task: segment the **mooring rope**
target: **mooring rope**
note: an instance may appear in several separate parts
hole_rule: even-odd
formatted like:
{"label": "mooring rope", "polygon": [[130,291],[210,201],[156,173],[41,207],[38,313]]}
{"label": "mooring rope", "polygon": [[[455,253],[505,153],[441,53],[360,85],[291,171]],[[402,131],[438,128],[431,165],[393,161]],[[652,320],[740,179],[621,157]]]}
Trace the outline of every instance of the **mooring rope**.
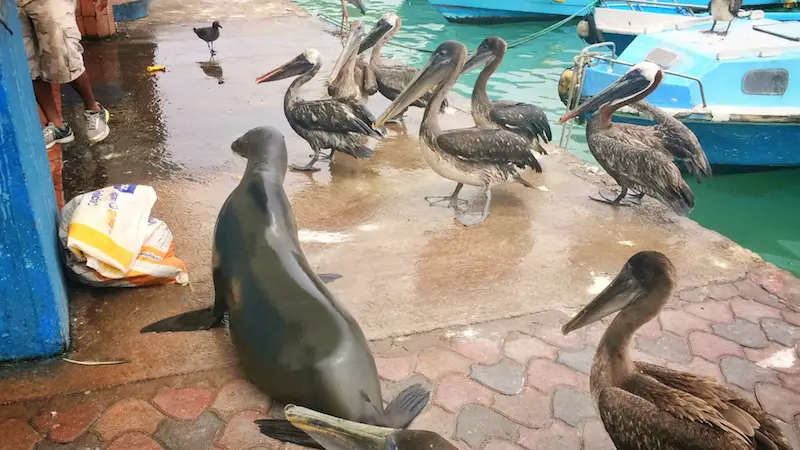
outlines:
{"label": "mooring rope", "polygon": [[[512,49],[520,46],[537,39],[559,28],[579,16],[583,15],[597,4],[600,0],[593,0],[578,11],[571,15],[541,30],[508,43],[508,49]],[[433,53],[433,50],[422,49],[409,46],[392,40],[387,43],[389,45],[428,54]],[[340,21],[328,17],[321,13],[317,17],[335,26],[340,27]]]}

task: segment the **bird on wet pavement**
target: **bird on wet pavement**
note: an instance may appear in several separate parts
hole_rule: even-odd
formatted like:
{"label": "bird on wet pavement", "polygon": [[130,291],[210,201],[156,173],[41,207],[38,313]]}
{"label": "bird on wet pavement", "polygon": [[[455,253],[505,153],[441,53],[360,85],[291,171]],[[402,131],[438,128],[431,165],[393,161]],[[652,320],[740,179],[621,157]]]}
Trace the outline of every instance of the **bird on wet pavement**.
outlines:
{"label": "bird on wet pavement", "polygon": [[[636,104],[654,91],[664,78],[664,72],[657,64],[641,61],[616,81],[561,118],[560,123],[585,113],[594,113],[586,125],[586,133],[589,150],[601,166],[621,187],[619,195],[613,200],[600,193],[600,197],[589,197],[594,200],[614,205],[629,206],[624,200],[630,188],[641,192],[634,198],[641,199],[645,194],[654,197],[677,213],[685,216],[694,206],[694,194],[683,179],[674,159],[679,158],[696,177],[711,176],[711,170],[705,154],[696,137],[686,126],[649,103]],[[643,126],[611,122],[611,117],[616,110],[627,105],[643,111],[657,121],[657,126]]]}
{"label": "bird on wet pavement", "polygon": [[337,152],[346,153],[356,158],[363,159],[372,157],[374,152],[363,144],[369,136],[381,140],[384,135],[370,127],[375,118],[359,100],[327,98],[316,100],[304,100],[299,98],[298,90],[318,73],[322,65],[322,56],[316,49],[308,48],[304,52],[285,64],[257,78],[257,84],[298,76],[287,89],[284,99],[284,110],[287,120],[296,133],[308,142],[314,152],[312,158],[306,166],[291,165],[292,170],[309,171],[320,170],[313,167],[320,157],[321,149],[331,149],[330,158]]}
{"label": "bird on wet pavement", "polygon": [[677,283],[675,267],[664,254],[654,251],[642,251],[632,256],[612,282],[561,328],[564,335],[596,322],[614,313],[619,312],[609,324],[598,345],[590,370],[590,391],[605,429],[618,450],[686,450],[790,450],[791,446],[778,424],[760,408],[733,389],[717,382],[714,378],[674,370],[658,365],[631,360],[630,344],[637,329],[656,318],[669,299]]}
{"label": "bird on wet pavement", "polygon": [[214,21],[210,27],[193,28],[193,30],[198,37],[207,43],[207,45],[212,56],[216,54],[216,52],[213,47],[213,43],[219,38],[220,34],[219,29],[223,28],[218,21]]}
{"label": "bird on wet pavement", "polygon": [[517,169],[529,167],[541,173],[541,167],[530,149],[530,143],[526,138],[505,129],[476,127],[442,130],[439,123],[441,107],[447,93],[458,80],[467,57],[467,49],[461,42],[448,41],[439,45],[414,80],[406,87],[380,116],[373,126],[380,127],[391,118],[432,89],[436,89],[425,110],[419,133],[423,157],[433,170],[443,177],[457,182],[456,190],[449,196],[439,197],[436,201],[426,198],[431,205],[446,201],[449,207],[459,209],[458,195],[464,184],[482,187],[483,205],[480,211],[467,210],[456,217],[462,225],[471,226],[481,223],[488,217],[492,185],[513,180],[527,187],[533,186],[521,177]]}
{"label": "bird on wet pavement", "polygon": [[530,140],[537,150],[543,154],[547,154],[540,143],[552,141],[552,132],[546,115],[543,109],[535,105],[522,102],[504,100],[492,101],[489,97],[486,89],[488,81],[491,76],[501,64],[508,47],[506,42],[501,38],[492,36],[484,39],[477,49],[467,60],[462,73],[467,73],[482,65],[485,66],[478,77],[473,89],[471,99],[471,114],[476,125],[500,128],[514,132]]}
{"label": "bird on wet pavement", "polygon": [[340,0],[342,9],[342,20],[340,28],[342,35],[346,34],[348,30],[346,27],[349,23],[349,14],[346,2],[347,3],[350,3],[358,8],[363,16],[366,12],[365,6],[362,0]]}

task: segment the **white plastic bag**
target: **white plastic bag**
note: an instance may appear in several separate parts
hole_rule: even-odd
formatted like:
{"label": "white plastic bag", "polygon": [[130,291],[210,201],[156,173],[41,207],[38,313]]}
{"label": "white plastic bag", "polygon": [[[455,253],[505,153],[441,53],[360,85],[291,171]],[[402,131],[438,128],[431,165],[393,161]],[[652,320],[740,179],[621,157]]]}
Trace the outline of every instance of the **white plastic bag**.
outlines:
{"label": "white plastic bag", "polygon": [[184,262],[174,255],[173,236],[166,224],[160,220],[149,216],[157,197],[151,186],[124,184],[112,186],[77,196],[69,201],[62,210],[59,231],[59,239],[65,251],[66,265],[81,282],[93,286],[131,287],[174,283],[187,284],[189,280]]}

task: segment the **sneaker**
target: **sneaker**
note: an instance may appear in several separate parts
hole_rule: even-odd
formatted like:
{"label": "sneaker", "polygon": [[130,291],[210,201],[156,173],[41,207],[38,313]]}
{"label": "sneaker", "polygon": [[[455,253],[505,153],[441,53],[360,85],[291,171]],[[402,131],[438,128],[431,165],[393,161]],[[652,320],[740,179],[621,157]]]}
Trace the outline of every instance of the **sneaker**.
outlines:
{"label": "sneaker", "polygon": [[57,143],[65,144],[74,141],[74,134],[69,125],[65,123],[63,128],[60,128],[49,122],[43,130],[44,139],[46,144],[46,148],[49,149]]}
{"label": "sneaker", "polygon": [[107,124],[110,118],[110,115],[108,111],[98,103],[100,107],[100,111],[85,111],[85,116],[87,123],[87,136],[90,142],[95,143],[102,141],[109,135],[110,130]]}

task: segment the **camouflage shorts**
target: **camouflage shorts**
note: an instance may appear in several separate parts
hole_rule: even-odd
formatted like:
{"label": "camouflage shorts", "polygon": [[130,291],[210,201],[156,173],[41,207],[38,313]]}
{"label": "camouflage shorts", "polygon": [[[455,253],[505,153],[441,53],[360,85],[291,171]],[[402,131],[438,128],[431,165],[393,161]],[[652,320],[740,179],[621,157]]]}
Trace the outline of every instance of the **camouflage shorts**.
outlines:
{"label": "camouflage shorts", "polygon": [[76,6],[75,0],[16,0],[27,55],[32,79],[41,79],[48,82],[62,84],[73,81],[83,74],[85,70],[82,54],[83,48],[80,43],[81,35],[76,22],[75,12]]}

